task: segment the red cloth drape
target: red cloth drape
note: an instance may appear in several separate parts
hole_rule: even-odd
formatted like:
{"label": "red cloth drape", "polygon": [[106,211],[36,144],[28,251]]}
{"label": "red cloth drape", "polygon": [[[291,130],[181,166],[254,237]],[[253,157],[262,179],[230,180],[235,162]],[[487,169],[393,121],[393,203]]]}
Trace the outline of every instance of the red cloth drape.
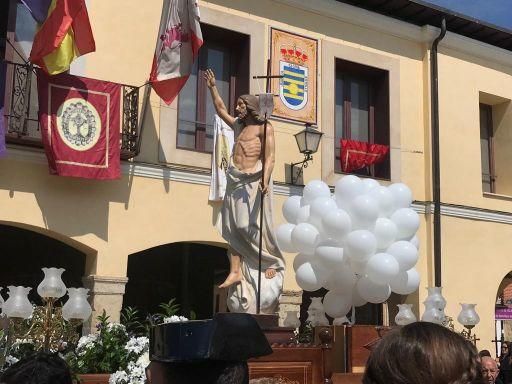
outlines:
{"label": "red cloth drape", "polygon": [[345,139],[341,139],[341,155],[340,153],[341,168],[343,172],[350,172],[375,164],[382,162],[385,158],[389,151],[389,146],[380,144],[373,144],[366,142]]}

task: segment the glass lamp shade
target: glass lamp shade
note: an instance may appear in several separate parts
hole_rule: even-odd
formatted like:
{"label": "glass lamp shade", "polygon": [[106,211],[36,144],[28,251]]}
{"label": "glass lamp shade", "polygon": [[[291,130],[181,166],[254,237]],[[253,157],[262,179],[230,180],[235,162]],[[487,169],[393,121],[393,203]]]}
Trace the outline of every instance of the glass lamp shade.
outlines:
{"label": "glass lamp shade", "polygon": [[299,328],[301,324],[299,319],[298,316],[298,312],[296,311],[286,311],[286,316],[283,322],[284,327]]}
{"label": "glass lamp shade", "polygon": [[422,321],[426,321],[431,322],[442,325],[444,320],[445,320],[446,314],[445,316],[444,310],[438,308],[434,302],[430,302],[426,301],[424,302],[425,308],[425,310],[421,318]]}
{"label": "glass lamp shade", "polygon": [[428,293],[428,295],[425,301],[425,305],[430,304],[431,304],[436,308],[440,310],[444,310],[447,304],[446,300],[442,295],[442,287],[427,287]]}
{"label": "glass lamp shade", "polygon": [[299,149],[299,152],[305,154],[309,154],[317,152],[320,140],[323,133],[315,129],[308,125],[306,125],[306,128],[302,131],[294,135]]}
{"label": "glass lamp shade", "polygon": [[457,321],[464,326],[469,328],[474,326],[478,324],[480,320],[479,316],[476,312],[475,308],[476,304],[471,304],[461,303],[461,311],[457,317]]}
{"label": "glass lamp shade", "polygon": [[32,315],[33,311],[33,307],[28,298],[28,293],[33,289],[29,287],[17,286],[8,286],[9,296],[3,305],[2,311],[7,317],[16,318],[20,318],[27,319]]}
{"label": "glass lamp shade", "polygon": [[69,300],[63,305],[62,310],[62,314],[63,318],[67,320],[74,319],[78,319],[84,321],[88,319],[91,315],[92,309],[90,305],[87,300],[88,292],[90,290],[83,288],[68,288]]}
{"label": "glass lamp shade", "polygon": [[61,274],[66,270],[62,268],[42,268],[44,274],[44,278],[37,288],[37,293],[43,298],[60,298],[66,294],[66,287],[64,283],[61,278]]}
{"label": "glass lamp shade", "polygon": [[412,304],[398,304],[399,311],[395,317],[395,322],[397,325],[401,325],[401,326],[409,324],[417,321],[416,317],[412,311]]}

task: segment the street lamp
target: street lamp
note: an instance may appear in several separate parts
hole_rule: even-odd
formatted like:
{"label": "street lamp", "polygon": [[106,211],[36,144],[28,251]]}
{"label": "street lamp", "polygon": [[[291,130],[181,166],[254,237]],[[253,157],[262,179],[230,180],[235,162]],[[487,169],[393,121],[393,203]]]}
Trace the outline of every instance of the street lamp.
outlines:
{"label": "street lamp", "polygon": [[[298,133],[294,135],[297,143],[298,148],[300,153],[304,154],[304,159],[299,162],[291,164],[291,184],[296,184],[297,180],[300,176],[303,170],[303,168],[307,168],[309,161],[313,160],[312,154],[317,152],[321,137],[323,133],[314,128],[308,123],[305,124],[305,129]],[[295,177],[294,171],[294,167],[300,165],[302,166]]]}
{"label": "street lamp", "polygon": [[467,339],[471,341],[476,345],[477,338],[476,335],[471,333],[472,328],[478,324],[480,320],[479,316],[476,312],[475,308],[476,304],[460,303],[461,307],[461,310],[457,318],[458,322],[466,328],[461,331],[461,335]]}
{"label": "street lamp", "polygon": [[[78,340],[79,336],[75,329],[91,316],[92,309],[87,300],[88,289],[82,288],[67,288],[60,277],[65,270],[61,268],[42,268],[44,275],[44,279],[38,286],[37,291],[43,302],[43,306],[33,306],[28,299],[28,295],[32,288],[20,286],[9,286],[9,296],[2,307],[2,312],[10,319],[8,331],[8,347],[13,339],[32,339],[38,350],[42,349],[46,351],[59,349],[60,345],[63,341],[74,343]],[[66,294],[66,289],[70,297],[62,308],[55,306],[56,301]]]}

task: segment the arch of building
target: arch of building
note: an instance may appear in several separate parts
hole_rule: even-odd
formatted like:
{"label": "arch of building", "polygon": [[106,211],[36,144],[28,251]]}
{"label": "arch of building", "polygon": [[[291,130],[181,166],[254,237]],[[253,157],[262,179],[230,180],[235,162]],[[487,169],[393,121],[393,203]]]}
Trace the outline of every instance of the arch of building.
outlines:
{"label": "arch of building", "polygon": [[225,310],[225,291],[220,291],[217,287],[225,278],[229,270],[229,263],[226,253],[226,248],[224,244],[218,244],[194,242],[176,242],[162,245],[134,253],[128,256],[127,276],[128,280],[123,300],[123,307],[134,307],[144,316],[161,312],[160,304],[168,302],[173,299],[181,306],[178,314],[190,318],[191,313],[199,319],[209,318],[216,312]]}

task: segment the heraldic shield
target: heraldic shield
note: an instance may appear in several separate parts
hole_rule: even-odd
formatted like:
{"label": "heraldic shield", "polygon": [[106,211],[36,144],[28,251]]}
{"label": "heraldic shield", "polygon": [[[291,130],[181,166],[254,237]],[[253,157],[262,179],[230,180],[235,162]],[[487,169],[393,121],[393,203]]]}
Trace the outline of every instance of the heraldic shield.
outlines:
{"label": "heraldic shield", "polygon": [[305,106],[308,100],[308,68],[303,66],[284,61],[280,61],[280,73],[282,77],[280,81],[280,93],[279,93],[281,101],[289,108],[293,110],[300,110]]}

